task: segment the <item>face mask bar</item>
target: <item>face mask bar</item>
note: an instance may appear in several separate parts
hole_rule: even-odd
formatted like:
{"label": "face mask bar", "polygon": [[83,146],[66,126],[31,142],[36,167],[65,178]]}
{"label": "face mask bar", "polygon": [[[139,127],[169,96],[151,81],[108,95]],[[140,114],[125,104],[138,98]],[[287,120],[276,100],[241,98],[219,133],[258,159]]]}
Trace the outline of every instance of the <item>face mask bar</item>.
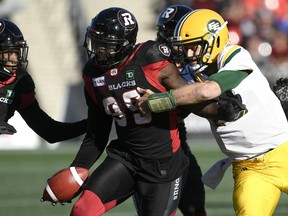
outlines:
{"label": "face mask bar", "polygon": [[111,66],[116,64],[121,60],[118,60],[119,56],[121,55],[121,51],[125,45],[126,40],[120,39],[108,38],[104,38],[98,37],[93,34],[89,33],[87,33],[85,39],[84,47],[86,48],[88,56],[90,59],[95,58],[95,62],[100,65],[105,66]]}
{"label": "face mask bar", "polygon": [[[178,55],[174,55],[176,59],[175,61],[181,62],[182,66],[189,64],[192,70],[194,71],[200,68],[200,65],[203,65],[202,58],[208,47],[208,43],[204,39],[205,35],[204,37],[195,38],[182,41],[175,41],[174,39],[172,43],[174,48],[178,50],[174,52],[179,54]],[[188,50],[192,50],[193,51],[193,55],[192,56],[188,56]],[[199,48],[200,46],[200,50],[196,53]],[[197,62],[197,64],[194,63]]]}
{"label": "face mask bar", "polygon": [[17,70],[18,67],[23,67],[21,68],[26,69],[28,64],[28,59],[27,61],[28,53],[28,46],[21,47],[15,46],[10,46],[8,47],[2,47],[0,51],[0,66],[1,64],[3,68],[6,68],[6,71],[12,71]]}

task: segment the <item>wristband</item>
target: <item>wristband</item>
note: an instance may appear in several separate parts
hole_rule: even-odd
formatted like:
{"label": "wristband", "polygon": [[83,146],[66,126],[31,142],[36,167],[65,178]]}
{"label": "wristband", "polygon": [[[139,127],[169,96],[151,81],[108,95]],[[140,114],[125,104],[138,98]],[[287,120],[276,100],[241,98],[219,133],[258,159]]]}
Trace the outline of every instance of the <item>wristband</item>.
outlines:
{"label": "wristband", "polygon": [[157,113],[171,110],[176,108],[176,106],[172,93],[173,89],[168,92],[160,93],[156,93],[149,96],[147,101],[148,105],[149,108],[151,112]]}

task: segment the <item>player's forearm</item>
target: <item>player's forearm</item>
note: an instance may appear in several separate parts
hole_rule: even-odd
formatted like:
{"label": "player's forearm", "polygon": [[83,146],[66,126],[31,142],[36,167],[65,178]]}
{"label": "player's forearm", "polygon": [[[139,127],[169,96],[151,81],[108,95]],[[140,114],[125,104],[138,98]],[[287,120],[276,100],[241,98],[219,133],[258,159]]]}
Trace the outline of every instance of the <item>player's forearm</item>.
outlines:
{"label": "player's forearm", "polygon": [[96,145],[95,141],[95,137],[86,135],[85,138],[82,143],[81,146],[74,159],[70,166],[82,167],[83,168],[90,169],[98,158],[101,156],[104,150],[107,143],[107,140],[102,142],[102,140],[100,140]]}
{"label": "player's forearm", "polygon": [[83,134],[86,132],[87,125],[87,121],[85,120],[80,121],[73,123],[60,122],[55,120],[49,116],[46,112],[41,109],[37,101],[34,101],[34,103],[24,109],[18,110],[22,117],[30,128],[36,133],[48,142],[53,143],[58,142],[69,139],[74,138]]}
{"label": "player's forearm", "polygon": [[148,97],[147,103],[150,111],[157,113],[158,112],[168,111],[174,109],[178,106],[189,105],[197,104],[217,97],[221,94],[221,90],[219,86],[216,82],[212,81],[213,82],[201,83],[197,83],[189,85],[186,85],[168,92],[153,94]]}
{"label": "player's forearm", "polygon": [[180,106],[187,105],[197,104],[214,98],[219,96],[221,94],[221,90],[217,84],[218,83],[212,82],[207,82],[202,83],[196,83],[189,85],[183,86],[174,90],[173,91],[172,95],[176,106]]}

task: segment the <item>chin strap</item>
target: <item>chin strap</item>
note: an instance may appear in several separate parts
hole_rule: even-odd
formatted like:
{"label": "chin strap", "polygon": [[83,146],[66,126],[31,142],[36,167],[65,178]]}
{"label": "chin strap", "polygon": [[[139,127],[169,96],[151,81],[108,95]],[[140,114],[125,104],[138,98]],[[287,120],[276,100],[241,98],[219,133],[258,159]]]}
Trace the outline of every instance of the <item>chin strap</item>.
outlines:
{"label": "chin strap", "polygon": [[9,72],[11,71],[7,72],[7,69],[3,68],[5,70],[0,70],[0,87],[11,83],[15,80],[16,76],[16,70],[15,70],[11,72]]}
{"label": "chin strap", "polygon": [[0,70],[0,75],[4,75],[4,77],[6,77],[8,79],[13,76],[13,72],[10,71],[3,66]]}

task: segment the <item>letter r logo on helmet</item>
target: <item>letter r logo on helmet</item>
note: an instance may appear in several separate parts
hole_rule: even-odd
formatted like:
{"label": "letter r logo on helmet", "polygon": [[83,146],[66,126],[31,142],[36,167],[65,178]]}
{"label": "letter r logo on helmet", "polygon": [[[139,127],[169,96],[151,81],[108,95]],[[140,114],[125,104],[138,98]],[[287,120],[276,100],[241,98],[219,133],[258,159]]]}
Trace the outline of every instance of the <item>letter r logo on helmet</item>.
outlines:
{"label": "letter r logo on helmet", "polygon": [[126,11],[119,11],[119,20],[122,25],[127,28],[132,29],[136,27],[136,23],[137,23],[133,15],[130,13]]}
{"label": "letter r logo on helmet", "polygon": [[126,26],[135,24],[135,23],[132,18],[131,14],[128,13],[124,13],[120,15],[123,17],[123,18],[125,22],[124,25]]}

